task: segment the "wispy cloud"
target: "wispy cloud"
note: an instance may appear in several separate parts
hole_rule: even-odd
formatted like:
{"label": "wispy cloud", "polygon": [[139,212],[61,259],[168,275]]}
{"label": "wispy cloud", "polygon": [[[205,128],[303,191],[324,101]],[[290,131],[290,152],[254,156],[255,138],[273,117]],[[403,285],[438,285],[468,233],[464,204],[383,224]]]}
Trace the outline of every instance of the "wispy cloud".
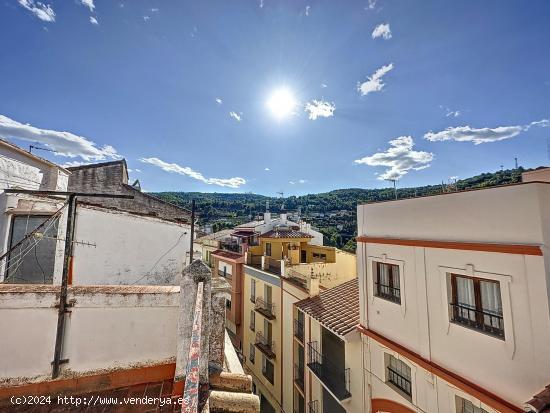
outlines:
{"label": "wispy cloud", "polygon": [[309,16],[309,12],[311,7],[310,5],[307,5],[305,9],[305,15],[308,16]]}
{"label": "wispy cloud", "polygon": [[144,21],[146,22],[150,20],[150,16],[146,15],[144,15],[143,18]]}
{"label": "wispy cloud", "polygon": [[264,0],[259,0],[259,7],[262,8],[264,7]]}
{"label": "wispy cloud", "polygon": [[110,159],[117,159],[121,158],[113,146],[107,145],[99,148],[94,142],[84,137],[68,132],[42,129],[26,124],[21,123],[0,114],[0,138],[9,139],[17,139],[32,142],[38,142],[45,145],[55,151],[57,155],[74,158],[79,157],[86,161],[94,161]]}
{"label": "wispy cloud", "polygon": [[383,76],[393,69],[393,65],[391,62],[390,64],[383,66],[377,70],[372,76],[368,77],[367,81],[358,84],[358,91],[364,96],[372,92],[377,92],[382,90],[385,85],[382,80]]}
{"label": "wispy cloud", "polygon": [[187,176],[207,184],[233,188],[238,188],[246,183],[245,179],[240,177],[228,178],[207,178],[201,173],[196,171],[189,167],[184,167],[174,163],[167,163],[155,157],[149,158],[141,158],[140,161],[144,163],[156,166],[167,172],[175,173]]}
{"label": "wispy cloud", "polygon": [[453,111],[448,109],[447,110],[446,115],[444,116],[449,117],[459,117],[461,114],[462,113],[458,110]]}
{"label": "wispy cloud", "polygon": [[405,175],[411,170],[420,170],[429,167],[434,158],[434,154],[429,152],[419,151],[413,150],[414,142],[411,136],[402,136],[388,142],[390,146],[386,151],[379,152],[372,155],[353,161],[357,164],[365,164],[371,166],[382,166],[387,167],[384,173],[379,175],[377,179],[384,180],[395,180],[399,179]]}
{"label": "wispy cloud", "polygon": [[381,24],[376,27],[373,31],[372,34],[372,38],[375,39],[381,37],[386,40],[391,39],[392,37],[390,26],[387,22],[386,24]]}
{"label": "wispy cloud", "polygon": [[32,13],[38,18],[43,21],[48,22],[54,22],[56,14],[50,5],[34,1],[36,0],[18,0],[19,5],[23,7]]}
{"label": "wispy cloud", "polygon": [[329,102],[321,100],[313,100],[310,102],[306,103],[305,107],[305,111],[309,113],[309,119],[315,120],[319,117],[332,117],[336,108],[334,103]]}
{"label": "wispy cloud", "polygon": [[264,167],[264,171],[270,171],[270,168],[266,167],[265,169]]}
{"label": "wispy cloud", "polygon": [[299,184],[303,184],[307,183],[307,180],[305,179],[300,179],[296,181],[292,180],[289,181],[289,184],[294,185]]}
{"label": "wispy cloud", "polygon": [[374,10],[376,6],[378,0],[368,0],[368,6],[364,9],[367,9]]}
{"label": "wispy cloud", "polygon": [[81,4],[89,8],[90,12],[93,12],[95,8],[94,1],[95,0],[81,0]]}
{"label": "wispy cloud", "polygon": [[216,103],[218,103],[220,106],[223,102],[222,99],[218,97],[218,98],[215,99]]}
{"label": "wispy cloud", "polygon": [[525,125],[501,126],[491,128],[487,127],[481,128],[475,128],[468,126],[450,127],[442,131],[436,132],[431,131],[425,134],[424,138],[430,141],[445,141],[472,142],[476,145],[510,139],[515,137],[534,126],[543,127],[550,127],[550,119],[543,119],[539,121],[535,121]]}
{"label": "wispy cloud", "polygon": [[89,18],[91,24],[98,25],[99,25],[99,23],[97,19],[94,16],[90,16],[90,20]]}
{"label": "wispy cloud", "polygon": [[150,11],[154,13],[159,11],[159,8],[151,8]]}
{"label": "wispy cloud", "polygon": [[232,111],[229,112],[230,117],[234,119],[239,122],[242,120],[242,112],[239,113]]}
{"label": "wispy cloud", "polygon": [[319,86],[321,86],[321,88],[326,88],[329,86],[327,84],[323,83]]}

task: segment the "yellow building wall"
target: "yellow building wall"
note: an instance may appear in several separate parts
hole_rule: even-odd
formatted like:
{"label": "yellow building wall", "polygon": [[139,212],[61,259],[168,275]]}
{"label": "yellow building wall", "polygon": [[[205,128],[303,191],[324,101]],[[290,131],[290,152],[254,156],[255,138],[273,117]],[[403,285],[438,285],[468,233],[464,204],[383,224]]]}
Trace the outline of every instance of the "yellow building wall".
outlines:
{"label": "yellow building wall", "polygon": [[[246,266],[244,269],[244,292],[243,297],[244,303],[243,324],[243,352],[245,356],[245,367],[249,374],[253,375],[254,382],[265,397],[269,399],[276,412],[281,412],[282,377],[281,360],[283,356],[281,334],[282,318],[282,291],[280,287],[266,282],[249,274]],[[257,348],[255,348],[255,362],[251,363],[249,358],[250,352],[250,344],[254,345],[256,336],[256,332],[264,332],[264,316],[255,310],[255,331],[250,330],[251,310],[254,311],[254,303],[250,301],[252,279],[256,279],[256,298],[264,298],[264,286],[269,285],[272,289],[272,301],[275,306],[275,310],[276,319],[269,321],[272,325],[272,341],[274,342],[275,358],[270,361],[274,364],[274,384],[272,384],[266,379],[262,373],[262,359],[263,353]],[[278,277],[272,276],[276,282],[280,282]]]}

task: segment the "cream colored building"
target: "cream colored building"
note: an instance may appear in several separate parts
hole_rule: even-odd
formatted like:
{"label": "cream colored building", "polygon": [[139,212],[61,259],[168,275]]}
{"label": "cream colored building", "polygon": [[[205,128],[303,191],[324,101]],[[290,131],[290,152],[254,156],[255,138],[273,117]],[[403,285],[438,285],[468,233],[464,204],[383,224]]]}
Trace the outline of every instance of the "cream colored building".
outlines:
{"label": "cream colored building", "polygon": [[540,412],[550,408],[550,388],[531,399],[550,384],[550,182],[530,182],[519,184],[358,206],[358,244],[357,251],[363,355],[365,412],[413,412],[480,413],[535,411]]}
{"label": "cream colored building", "polygon": [[244,369],[252,375],[257,392],[261,397],[262,412],[293,412],[295,407],[294,379],[298,373],[295,369],[296,360],[293,355],[296,350],[294,339],[294,321],[296,313],[293,304],[312,295],[318,294],[319,290],[331,287],[356,277],[355,255],[343,252],[331,247],[311,244],[315,236],[308,232],[304,232],[289,222],[284,223],[259,236],[258,245],[251,246],[247,249],[244,270],[243,307],[243,351],[245,362]]}

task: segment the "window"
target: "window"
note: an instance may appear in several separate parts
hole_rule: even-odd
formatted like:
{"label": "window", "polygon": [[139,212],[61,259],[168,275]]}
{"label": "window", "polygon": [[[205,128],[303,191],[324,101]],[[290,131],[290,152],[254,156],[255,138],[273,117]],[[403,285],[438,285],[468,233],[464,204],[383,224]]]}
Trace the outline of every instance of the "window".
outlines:
{"label": "window", "polygon": [[251,279],[251,291],[250,299],[254,304],[256,297],[256,281],[255,279]]}
{"label": "window", "polygon": [[262,373],[271,384],[275,383],[274,382],[274,366],[272,362],[268,360],[265,356],[262,355]]}
{"label": "window", "polygon": [[250,362],[254,364],[255,362],[255,348],[254,344],[250,344],[249,351],[249,358]]}
{"label": "window", "polygon": [[[9,242],[10,253],[7,260],[6,269],[4,274],[6,283],[27,283],[50,284],[53,282],[53,276],[55,260],[55,252],[57,244],[58,224],[59,217],[52,218],[48,216],[16,216],[12,218]],[[44,225],[37,231],[43,234],[43,238],[31,237],[24,240],[27,235],[39,227],[40,225]]]}
{"label": "window", "polygon": [[456,408],[456,413],[489,413],[481,407],[477,407],[473,405],[473,403],[468,400],[465,399],[458,396],[455,396]]}
{"label": "window", "polygon": [[226,300],[226,309],[230,311],[231,311],[231,300]]}
{"label": "window", "polygon": [[305,402],[304,398],[300,392],[295,389],[294,390],[294,413],[305,413]]}
{"label": "window", "polygon": [[504,339],[504,328],[500,284],[495,281],[463,276],[454,274],[451,274],[450,278],[451,286],[451,301],[450,305],[451,319],[454,323],[460,324]]}
{"label": "window", "polygon": [[314,259],[319,259],[325,261],[326,261],[326,254],[313,252],[312,256],[313,256]]}
{"label": "window", "polygon": [[375,275],[374,279],[375,289],[375,296],[400,304],[401,303],[400,284],[399,266],[395,265],[378,262],[375,262]]}
{"label": "window", "polygon": [[271,243],[266,243],[265,246],[265,255],[267,256],[271,256],[272,251],[271,250]]}
{"label": "window", "polygon": [[400,391],[404,393],[405,395],[410,397],[412,393],[411,384],[411,368],[407,364],[391,355],[388,355],[387,368],[387,382],[390,383]]}
{"label": "window", "polygon": [[255,314],[256,314],[254,310],[251,310],[250,313],[250,329],[253,331],[255,331]]}

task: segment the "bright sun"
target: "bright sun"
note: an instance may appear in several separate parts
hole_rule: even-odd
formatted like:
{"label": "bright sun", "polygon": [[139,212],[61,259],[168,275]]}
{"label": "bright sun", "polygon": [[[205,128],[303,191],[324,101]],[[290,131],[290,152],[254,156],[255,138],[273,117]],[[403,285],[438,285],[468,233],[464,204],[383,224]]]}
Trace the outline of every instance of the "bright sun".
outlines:
{"label": "bright sun", "polygon": [[288,116],[292,114],[297,104],[293,94],[290,90],[285,88],[281,88],[273,92],[268,101],[267,105],[270,110],[275,117],[280,119]]}

